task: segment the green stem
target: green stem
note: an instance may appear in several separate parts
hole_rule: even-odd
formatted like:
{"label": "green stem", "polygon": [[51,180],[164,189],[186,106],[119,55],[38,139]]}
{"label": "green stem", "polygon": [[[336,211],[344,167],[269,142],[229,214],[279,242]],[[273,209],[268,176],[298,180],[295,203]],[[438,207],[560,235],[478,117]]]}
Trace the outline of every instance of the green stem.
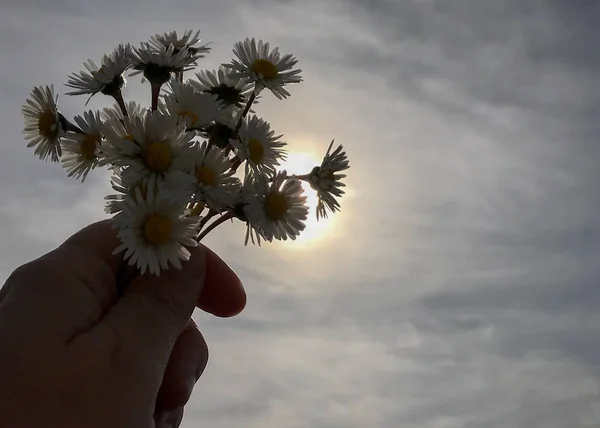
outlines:
{"label": "green stem", "polygon": [[197,239],[198,243],[199,242],[207,235],[213,230],[221,224],[233,218],[234,218],[234,214],[232,212],[228,212],[220,217],[220,218],[216,220],[208,226],[205,230],[201,232]]}
{"label": "green stem", "polygon": [[160,91],[162,84],[154,84],[154,82],[151,86],[152,96],[151,101],[151,105],[152,111],[156,111],[158,107],[158,103],[159,99]]}
{"label": "green stem", "polygon": [[202,219],[199,224],[199,232],[201,231],[208,221],[216,215],[219,213],[211,208],[208,213]]}
{"label": "green stem", "polygon": [[236,126],[234,130],[234,135],[237,135],[241,127],[243,120],[246,116],[250,109],[255,99],[256,99],[256,95],[254,91],[253,91],[249,98],[247,103],[243,110],[241,115],[238,120]]}
{"label": "green stem", "polygon": [[118,105],[122,113],[125,118],[128,117],[128,113],[126,107],[122,94],[121,90],[119,90],[115,93],[114,93],[110,95],[114,98]]}

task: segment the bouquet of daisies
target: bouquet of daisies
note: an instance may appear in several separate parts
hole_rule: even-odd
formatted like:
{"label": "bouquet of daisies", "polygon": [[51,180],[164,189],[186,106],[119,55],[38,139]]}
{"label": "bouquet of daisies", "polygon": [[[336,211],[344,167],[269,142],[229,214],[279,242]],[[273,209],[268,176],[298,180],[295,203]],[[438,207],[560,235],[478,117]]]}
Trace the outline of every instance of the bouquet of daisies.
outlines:
{"label": "bouquet of daisies", "polygon": [[[277,168],[286,157],[286,144],[270,125],[252,110],[261,92],[266,89],[280,100],[289,97],[286,86],[303,81],[292,54],[280,55],[278,48],[271,49],[268,43],[249,38],[235,44],[233,51],[236,58],[216,70],[197,71],[191,78],[187,77],[210,50],[209,45],[200,43],[199,32],[186,31],[181,37],[176,32],[156,34],[138,48],[120,44],[112,53],[103,56],[99,66],[90,60],[84,63],[86,70],[70,75],[66,86],[73,90],[66,95],[102,95],[112,98],[112,105],[100,111],[88,111],[70,121],[59,112],[53,86],[35,87],[22,110],[25,120],[24,134],[39,159],[61,163],[69,176],[84,181],[91,169],[106,166],[112,173],[111,183],[114,193],[106,197],[106,212],[110,214],[122,245],[115,250],[143,273],[147,270],[156,275],[171,266],[180,269],[182,260],[188,260],[191,254],[186,247],[194,246],[213,229],[226,221],[236,219],[247,224],[245,243],[278,240],[295,239],[304,229],[308,211],[301,182],[307,182],[318,194],[317,220],[340,209],[338,199],[343,193],[343,171],[350,167],[342,145],[334,149],[332,141],[321,164],[305,174],[291,176]],[[125,73],[131,75],[141,74],[151,89],[151,105],[148,109],[133,101],[124,101]]]}

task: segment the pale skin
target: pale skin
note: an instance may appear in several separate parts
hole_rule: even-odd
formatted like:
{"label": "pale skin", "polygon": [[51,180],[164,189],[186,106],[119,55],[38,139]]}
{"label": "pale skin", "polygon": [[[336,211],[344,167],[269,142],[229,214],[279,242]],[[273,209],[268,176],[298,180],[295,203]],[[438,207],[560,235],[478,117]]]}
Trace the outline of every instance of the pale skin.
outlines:
{"label": "pale skin", "polygon": [[178,426],[194,385],[208,363],[208,347],[191,317],[195,307],[220,317],[234,316],[244,308],[246,296],[240,281],[233,271],[214,253],[202,246],[193,249],[190,261],[184,262],[182,271],[172,269],[157,276],[139,274],[112,253],[118,241],[108,222],[100,222],[83,229],[53,251],[15,270],[0,291],[0,426],[15,428],[79,428],[158,428]]}

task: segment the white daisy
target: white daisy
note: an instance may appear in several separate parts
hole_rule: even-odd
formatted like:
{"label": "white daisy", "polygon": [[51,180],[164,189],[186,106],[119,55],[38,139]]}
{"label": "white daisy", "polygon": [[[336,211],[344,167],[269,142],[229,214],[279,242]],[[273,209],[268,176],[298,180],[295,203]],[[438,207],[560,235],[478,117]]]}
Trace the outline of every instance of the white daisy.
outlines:
{"label": "white daisy", "polygon": [[308,208],[306,204],[306,197],[302,195],[304,191],[299,180],[287,177],[286,171],[277,174],[270,183],[262,177],[256,180],[247,180],[244,187],[244,204],[243,211],[248,223],[245,243],[247,244],[249,237],[254,243],[253,232],[260,244],[260,237],[270,242],[274,239],[280,240],[295,239],[305,227],[304,223],[308,215]]}
{"label": "white daisy", "polygon": [[231,163],[224,152],[217,147],[212,146],[205,142],[198,149],[195,156],[195,165],[194,172],[197,183],[195,198],[198,201],[205,201],[208,206],[216,211],[220,211],[232,205],[237,198],[237,194],[241,186],[240,180],[234,176],[235,172],[231,167]]}
{"label": "white daisy", "polygon": [[143,197],[140,189],[136,189],[137,198],[126,198],[122,214],[113,218],[121,244],[115,249],[114,254],[125,252],[124,259],[129,260],[128,264],[137,266],[143,275],[147,269],[151,274],[159,275],[161,270],[166,270],[170,265],[181,270],[181,260],[189,260],[191,253],[185,246],[192,247],[199,245],[195,239],[198,229],[199,217],[185,217],[184,210],[187,201],[175,198],[170,193],[156,192],[147,192],[147,197]]}
{"label": "white daisy", "polygon": [[290,95],[284,88],[285,84],[298,83],[302,81],[300,69],[293,69],[298,60],[291,54],[287,54],[281,57],[277,47],[270,51],[269,44],[259,40],[257,44],[254,38],[250,39],[246,38],[243,42],[241,41],[236,43],[233,51],[238,60],[233,59],[231,64],[225,64],[224,66],[233,70],[232,76],[239,77],[256,84],[255,94],[259,92],[264,88],[271,90],[274,95],[280,99],[288,97]]}
{"label": "white daisy", "polygon": [[180,122],[184,123],[188,129],[201,129],[215,120],[219,115],[219,105],[215,96],[197,92],[192,85],[180,83],[173,80],[170,84],[171,92],[164,97],[164,108],[168,114],[178,117]]}
{"label": "white daisy", "polygon": [[328,210],[332,213],[339,211],[340,207],[339,202],[335,199],[346,193],[340,188],[346,186],[340,179],[346,178],[346,174],[339,174],[339,172],[349,169],[349,162],[346,153],[341,145],[331,152],[334,142],[333,139],[320,166],[315,167],[307,177],[309,184],[318,194],[318,202],[316,211],[317,219],[325,217],[328,218]]}
{"label": "white daisy", "polygon": [[68,126],[66,120],[60,114],[57,109],[57,97],[55,97],[53,85],[42,87],[35,87],[31,93],[30,98],[26,100],[26,104],[22,106],[22,113],[25,119],[25,125],[23,132],[26,139],[30,140],[27,147],[35,147],[34,153],[42,160],[46,160],[49,158],[54,162],[58,162],[62,153],[61,151],[60,140],[64,135]]}
{"label": "white daisy", "polygon": [[[120,106],[115,102],[112,106],[104,108],[101,112],[101,116],[104,121],[123,120],[125,117]],[[140,117],[144,115],[147,110],[148,109],[135,101],[129,101],[124,103],[124,105],[129,117],[136,116]]]}
{"label": "white daisy", "polygon": [[184,194],[184,192],[174,192],[173,189],[167,187],[164,182],[159,181],[156,176],[150,176],[135,180],[123,177],[123,168],[116,168],[113,172],[111,179],[111,186],[116,193],[105,196],[106,203],[104,211],[108,214],[115,214],[119,215],[124,209],[127,199],[133,199],[136,203],[138,200],[138,190],[142,200],[147,200],[148,189],[152,189],[154,197],[160,192],[172,194],[173,195],[177,194],[179,198],[185,198],[190,199],[190,194]]}
{"label": "white daisy", "polygon": [[175,30],[169,33],[160,33],[150,37],[149,44],[152,47],[157,50],[167,50],[171,44],[175,48],[174,52],[176,53],[183,49],[187,49],[190,56],[194,57],[194,61],[205,56],[211,49],[207,44],[200,44],[201,40],[199,36],[200,32],[199,30],[194,33],[190,30],[186,30],[180,38]]}
{"label": "white daisy", "polygon": [[102,149],[100,165],[110,164],[124,169],[122,173],[128,180],[134,181],[151,176],[156,176],[159,181],[163,180],[173,187],[188,186],[193,185],[194,179],[192,174],[193,164],[192,156],[193,152],[191,140],[195,137],[192,132],[186,132],[185,125],[176,125],[177,117],[165,115],[157,111],[148,111],[141,117],[137,116],[129,117],[122,121],[118,120],[112,120],[107,122],[104,127],[104,132],[106,139]]}
{"label": "white daisy", "polygon": [[73,119],[82,132],[77,132],[69,131],[62,141],[62,148],[64,155],[61,160],[63,166],[66,170],[69,177],[73,176],[83,182],[87,176],[90,170],[96,167],[99,159],[98,156],[102,140],[102,123],[99,112],[90,111],[84,113],[83,117],[77,116]]}
{"label": "white daisy", "polygon": [[220,104],[224,107],[233,106],[241,109],[246,103],[252,89],[252,85],[238,76],[233,76],[231,70],[221,66],[218,71],[203,70],[196,74],[197,80],[191,80],[190,82],[198,91],[216,96]]}
{"label": "white daisy", "polygon": [[171,44],[167,49],[157,50],[148,43],[142,43],[140,48],[134,48],[131,56],[132,62],[132,67],[135,71],[129,75],[131,76],[141,74],[152,84],[159,86],[169,81],[172,73],[186,70],[194,62],[194,58],[191,56],[186,48],[176,51],[175,46]]}
{"label": "white daisy", "polygon": [[275,172],[275,167],[279,165],[279,159],[283,160],[287,157],[284,148],[286,143],[280,140],[282,135],[275,136],[273,130],[271,130],[269,123],[255,116],[250,116],[244,120],[239,132],[239,141],[231,139],[231,143],[238,152],[238,155],[241,159],[246,161],[246,172],[251,171],[256,175],[273,175]]}
{"label": "white daisy", "polygon": [[65,86],[75,89],[75,91],[67,92],[68,95],[76,95],[89,94],[92,96],[100,92],[105,95],[115,96],[120,93],[121,89],[125,85],[125,80],[122,75],[131,65],[131,46],[121,44],[110,54],[102,57],[100,68],[91,60],[83,63],[87,70],[72,74]]}
{"label": "white daisy", "polygon": [[236,134],[234,130],[236,121],[235,116],[238,113],[230,108],[225,109],[221,109],[214,123],[211,124],[204,129],[203,135],[211,144],[223,149],[228,148],[231,140],[235,137]]}

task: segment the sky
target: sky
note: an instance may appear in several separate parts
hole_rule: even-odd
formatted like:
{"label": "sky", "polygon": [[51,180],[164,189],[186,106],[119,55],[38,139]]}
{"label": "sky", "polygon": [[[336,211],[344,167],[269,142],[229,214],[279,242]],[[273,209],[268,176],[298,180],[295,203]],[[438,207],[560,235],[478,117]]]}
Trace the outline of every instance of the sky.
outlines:
{"label": "sky", "polygon": [[[246,310],[234,319],[217,319],[201,313],[194,315],[209,344],[212,358],[187,407],[183,427],[243,428],[332,428],[385,427],[418,428],[595,428],[600,422],[600,290],[599,286],[600,214],[599,182],[600,76],[600,3],[584,0],[278,0],[169,1],[3,0],[0,6],[0,90],[0,124],[4,139],[0,161],[0,278],[5,279],[16,266],[49,251],[82,226],[103,218],[103,196],[109,192],[108,177],[100,171],[82,184],[67,178],[59,166],[37,160],[21,136],[21,105],[34,85],[53,83],[62,95],[68,74],[80,70],[85,59],[98,59],[120,42],[140,43],[156,32],[198,28],[214,50],[199,66],[212,69],[232,58],[232,44],[246,37],[259,37],[298,57],[305,81],[290,88],[291,97],[283,102],[265,95],[255,109],[288,141],[290,150],[320,159],[332,138],[346,147],[351,165],[341,212],[320,228],[310,225],[305,239],[295,244],[277,243],[258,248],[243,246],[244,226],[230,223],[209,235],[206,242],[238,272],[249,294]],[[60,96],[61,109],[68,118],[83,111],[85,98]],[[150,91],[134,77],[125,96],[147,103]],[[105,100],[93,98],[90,108],[104,107]]]}

